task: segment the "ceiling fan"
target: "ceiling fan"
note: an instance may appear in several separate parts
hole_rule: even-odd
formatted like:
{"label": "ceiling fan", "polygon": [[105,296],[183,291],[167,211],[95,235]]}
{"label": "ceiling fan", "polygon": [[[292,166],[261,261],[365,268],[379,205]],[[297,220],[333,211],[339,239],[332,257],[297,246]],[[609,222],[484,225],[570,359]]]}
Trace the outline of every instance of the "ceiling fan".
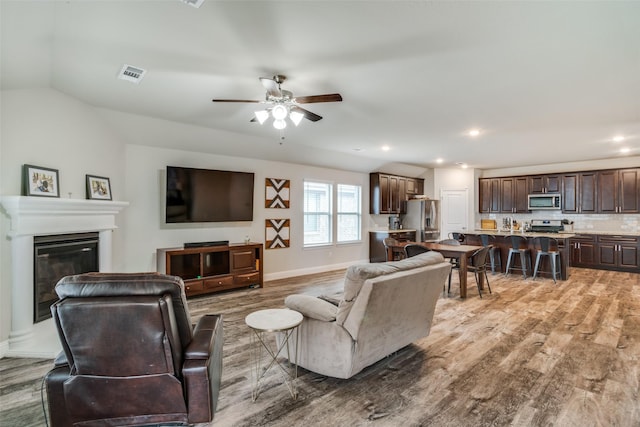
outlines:
{"label": "ceiling fan", "polygon": [[258,103],[267,104],[267,109],[256,111],[255,117],[251,119],[251,123],[257,121],[262,124],[271,116],[274,120],[273,124],[276,129],[284,129],[286,126],[286,120],[287,116],[297,127],[303,117],[314,122],[321,120],[321,116],[303,108],[298,104],[303,104],[327,102],[338,102],[342,101],[341,95],[337,93],[332,94],[316,95],[298,97],[294,97],[292,92],[282,89],[281,84],[286,80],[286,76],[282,75],[276,75],[272,78],[260,77],[259,79],[266,90],[265,101],[253,100],[225,99],[213,99],[212,102],[227,102]]}

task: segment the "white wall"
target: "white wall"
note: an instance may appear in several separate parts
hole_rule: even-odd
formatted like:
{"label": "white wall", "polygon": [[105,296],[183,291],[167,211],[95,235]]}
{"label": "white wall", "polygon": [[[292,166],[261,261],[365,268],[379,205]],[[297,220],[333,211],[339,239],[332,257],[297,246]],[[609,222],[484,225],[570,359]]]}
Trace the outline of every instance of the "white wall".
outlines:
{"label": "white wall", "polygon": [[[361,185],[363,193],[362,212],[368,212],[368,174],[357,173],[284,163],[133,145],[126,147],[126,168],[127,184],[126,199],[130,202],[130,206],[123,215],[124,221],[123,230],[127,240],[124,269],[128,271],[156,269],[155,249],[180,246],[186,242],[225,240],[240,242],[248,235],[252,241],[265,243],[265,219],[291,218],[291,240],[289,248],[265,250],[264,271],[268,278],[284,277],[325,270],[331,266],[342,267],[357,261],[368,259],[368,236],[364,228],[362,243],[307,249],[303,249],[303,181],[307,179],[338,183]],[[254,220],[250,222],[166,225],[163,220],[163,191],[165,169],[167,165],[229,170],[255,173],[254,204]],[[291,179],[291,204],[289,209],[264,209],[265,178]],[[363,216],[364,227],[368,226],[367,215]]]}
{"label": "white wall", "polygon": [[[62,93],[48,89],[6,90],[1,92],[0,139],[0,195],[19,195],[21,191],[22,164],[29,164],[57,169],[59,173],[60,197],[85,198],[85,174],[111,177],[112,192],[118,196],[124,193],[124,144],[95,113],[92,107]],[[0,217],[0,343],[7,339],[10,330],[11,308],[11,276],[10,242],[7,236],[9,225],[5,212]],[[122,266],[118,253],[123,252],[121,234],[116,230],[113,241],[115,250],[114,269]]]}

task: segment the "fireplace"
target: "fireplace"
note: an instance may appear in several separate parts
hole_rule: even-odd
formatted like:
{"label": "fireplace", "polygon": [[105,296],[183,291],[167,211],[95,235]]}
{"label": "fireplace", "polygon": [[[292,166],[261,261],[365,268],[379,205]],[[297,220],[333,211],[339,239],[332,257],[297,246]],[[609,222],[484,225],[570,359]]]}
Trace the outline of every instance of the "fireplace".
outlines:
{"label": "fireplace", "polygon": [[[35,243],[43,236],[50,236],[44,240],[45,245],[62,238],[66,239],[70,235],[75,236],[89,234],[98,236],[94,251],[98,260],[96,267],[91,269],[106,272],[112,271],[113,233],[117,228],[115,221],[117,214],[129,204],[127,202],[41,197],[8,196],[0,196],[0,203],[5,214],[9,217],[10,225],[7,235],[10,243],[9,263],[5,264],[3,255],[3,266],[9,266],[9,279],[11,283],[11,331],[7,342],[0,342],[0,356],[19,357],[55,357],[60,350],[60,345],[52,318],[36,322],[38,309],[34,305],[36,299],[35,282]],[[45,296],[46,303],[39,313],[48,312],[49,298]],[[55,283],[56,279],[48,279],[49,286]],[[58,274],[66,274],[66,269]]]}
{"label": "fireplace", "polygon": [[96,231],[92,233],[83,233],[42,236],[34,236],[34,324],[51,317],[50,306],[58,300],[54,289],[56,284],[62,277],[75,274],[99,271],[99,256],[98,251],[99,235]]}

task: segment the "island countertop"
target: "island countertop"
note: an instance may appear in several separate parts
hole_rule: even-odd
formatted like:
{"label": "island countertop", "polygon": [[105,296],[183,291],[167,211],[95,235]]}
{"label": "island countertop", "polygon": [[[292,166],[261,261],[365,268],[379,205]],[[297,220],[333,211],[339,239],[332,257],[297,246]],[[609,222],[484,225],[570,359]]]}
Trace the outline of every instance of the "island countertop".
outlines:
{"label": "island countertop", "polygon": [[546,237],[560,239],[564,239],[573,237],[578,234],[574,232],[570,233],[566,232],[556,233],[547,232],[549,233],[539,232],[527,232],[513,231],[515,232],[497,230],[481,229],[476,229],[475,231],[463,233],[464,234],[475,235],[486,234],[496,236],[508,236],[515,235],[522,236],[528,238],[542,237]]}

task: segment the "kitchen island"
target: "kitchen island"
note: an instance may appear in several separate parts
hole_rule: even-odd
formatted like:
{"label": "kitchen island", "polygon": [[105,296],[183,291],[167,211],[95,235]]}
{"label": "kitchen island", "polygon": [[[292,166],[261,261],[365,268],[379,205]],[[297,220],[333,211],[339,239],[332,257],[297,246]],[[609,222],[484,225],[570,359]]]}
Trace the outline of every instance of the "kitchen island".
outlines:
{"label": "kitchen island", "polygon": [[[561,280],[567,280],[569,273],[570,247],[569,239],[576,235],[573,233],[561,233],[529,232],[511,231],[489,230],[476,230],[473,232],[466,232],[464,243],[470,245],[482,245],[480,235],[485,234],[494,236],[495,240],[491,243],[500,250],[501,272],[506,272],[506,264],[511,246],[510,236],[515,235],[527,238],[531,261],[530,266],[535,266],[536,253],[535,242],[535,237],[547,237],[556,239],[558,242],[558,247],[560,254],[560,265],[561,263],[560,276]],[[548,257],[542,257],[538,272],[538,277],[551,277],[551,272]],[[533,276],[533,271],[528,271],[528,277]]]}

